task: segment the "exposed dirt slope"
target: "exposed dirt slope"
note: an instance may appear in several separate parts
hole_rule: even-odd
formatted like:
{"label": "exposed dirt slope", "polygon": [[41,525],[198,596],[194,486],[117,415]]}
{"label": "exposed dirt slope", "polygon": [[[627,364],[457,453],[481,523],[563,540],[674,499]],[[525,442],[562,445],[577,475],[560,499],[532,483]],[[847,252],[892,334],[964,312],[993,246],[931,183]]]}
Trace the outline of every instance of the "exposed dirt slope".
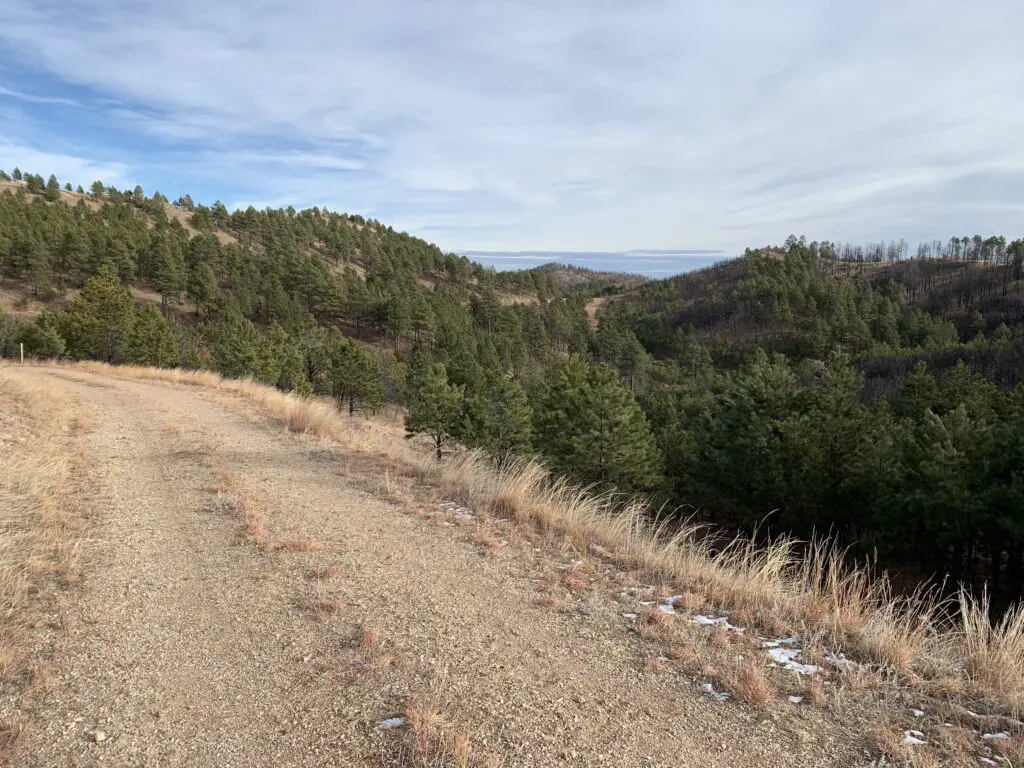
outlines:
{"label": "exposed dirt slope", "polygon": [[[378,722],[401,712],[411,696],[427,702],[450,723],[450,733],[469,732],[477,759],[490,754],[506,766],[819,766],[852,765],[862,760],[854,739],[813,709],[781,706],[762,709],[708,699],[679,671],[645,668],[636,661],[643,648],[612,595],[593,594],[561,611],[537,605],[538,589],[559,554],[524,540],[489,555],[462,540],[457,527],[436,526],[368,492],[337,449],[287,432],[223,395],[64,370],[6,369],[3,374],[25,381],[58,381],[90,414],[87,441],[98,529],[84,555],[86,578],[79,598],[62,619],[68,629],[53,686],[33,711],[38,730],[20,764],[28,766],[158,765],[221,766],[406,765],[405,730],[377,731]],[[249,521],[249,541],[238,516]],[[315,542],[323,549],[300,551]]]}

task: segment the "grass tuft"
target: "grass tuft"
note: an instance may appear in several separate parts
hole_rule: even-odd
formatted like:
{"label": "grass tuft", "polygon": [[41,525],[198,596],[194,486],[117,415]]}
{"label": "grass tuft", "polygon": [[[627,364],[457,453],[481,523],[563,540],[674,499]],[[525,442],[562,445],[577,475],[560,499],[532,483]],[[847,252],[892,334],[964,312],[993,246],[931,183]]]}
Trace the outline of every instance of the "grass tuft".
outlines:
{"label": "grass tuft", "polygon": [[765,674],[764,666],[752,661],[738,663],[726,669],[721,675],[723,684],[731,691],[736,699],[750,704],[765,705],[772,697],[772,687]]}

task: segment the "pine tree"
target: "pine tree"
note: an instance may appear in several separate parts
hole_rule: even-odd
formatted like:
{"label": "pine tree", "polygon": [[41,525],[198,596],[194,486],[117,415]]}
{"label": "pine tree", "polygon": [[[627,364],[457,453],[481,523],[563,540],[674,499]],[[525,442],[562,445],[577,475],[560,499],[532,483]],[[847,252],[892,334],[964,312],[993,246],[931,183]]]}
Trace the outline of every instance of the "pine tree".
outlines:
{"label": "pine tree", "polygon": [[903,383],[902,391],[894,406],[894,412],[900,416],[908,416],[919,421],[929,409],[933,409],[939,402],[938,387],[934,378],[926,372],[926,366],[925,362],[918,362],[914,372],[908,376]]}
{"label": "pine tree", "polygon": [[411,351],[410,360],[406,374],[402,397],[403,401],[407,406],[419,398],[422,391],[426,386],[432,361],[428,350],[424,344],[415,344]]}
{"label": "pine tree", "polygon": [[332,395],[337,399],[340,407],[347,399],[347,405],[350,416],[354,415],[356,401],[366,408],[375,409],[380,406],[382,394],[381,378],[376,361],[361,344],[337,334],[332,338],[329,346],[330,352]]}
{"label": "pine tree", "polygon": [[513,378],[501,375],[494,378],[484,392],[466,399],[463,420],[459,436],[467,444],[482,448],[500,464],[505,463],[516,456],[524,455],[531,449],[532,411],[521,385]]}
{"label": "pine tree", "polygon": [[223,375],[230,378],[251,378],[270,385],[276,384],[280,375],[280,363],[271,345],[259,332],[252,322],[242,315],[233,297],[229,295],[227,299],[219,301],[217,308],[212,311],[216,318],[208,327],[205,336],[215,361],[216,369]]}
{"label": "pine tree", "polygon": [[555,470],[606,489],[635,490],[654,490],[662,486],[661,457],[652,433],[642,411],[629,391],[621,385],[617,373],[606,366],[591,367],[579,357],[572,357],[542,391],[535,414],[535,426],[537,445]]}
{"label": "pine tree", "polygon": [[25,355],[36,358],[58,358],[64,353],[66,346],[65,342],[59,331],[59,323],[53,314],[44,311],[34,323],[25,327],[20,336],[19,341],[24,344]]}
{"label": "pine tree", "polygon": [[276,383],[277,388],[287,392],[291,391],[304,396],[312,395],[313,389],[304,372],[304,362],[302,352],[297,343],[281,326],[275,324],[268,329],[266,339],[280,365],[279,377]]}
{"label": "pine tree", "polygon": [[186,289],[189,299],[196,305],[196,317],[201,316],[203,308],[212,303],[219,293],[216,278],[210,265],[205,262],[200,262],[190,269],[187,276]]}
{"label": "pine tree", "polygon": [[185,283],[185,271],[184,260],[177,242],[166,236],[154,238],[150,256],[151,262],[152,284],[161,295],[161,309],[166,313],[170,302],[177,303]]}
{"label": "pine tree", "polygon": [[75,299],[63,320],[63,335],[67,341],[68,353],[76,359],[90,358],[118,364],[126,359],[128,339],[134,317],[130,291],[118,281],[117,275],[112,265],[104,264],[95,276],[87,281],[82,291]]}
{"label": "pine tree", "polygon": [[15,181],[22,181],[23,175],[19,167],[15,167],[12,172],[12,176]]}
{"label": "pine tree", "polygon": [[134,320],[128,336],[127,349],[127,358],[130,363],[163,367],[174,367],[180,362],[179,348],[171,328],[164,316],[153,304],[145,303],[136,310]]}
{"label": "pine tree", "polygon": [[419,434],[427,434],[433,442],[438,461],[442,458],[444,446],[448,444],[457,431],[463,397],[463,388],[449,383],[446,370],[443,364],[436,363],[430,366],[417,398],[410,403],[405,420],[406,438]]}

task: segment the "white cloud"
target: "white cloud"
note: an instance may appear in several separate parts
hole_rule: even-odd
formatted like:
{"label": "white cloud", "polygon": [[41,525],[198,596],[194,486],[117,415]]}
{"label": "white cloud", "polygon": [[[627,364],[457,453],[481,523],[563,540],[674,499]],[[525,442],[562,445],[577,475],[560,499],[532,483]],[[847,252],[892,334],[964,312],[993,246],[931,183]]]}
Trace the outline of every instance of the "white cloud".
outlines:
{"label": "white cloud", "polygon": [[0,96],[27,102],[41,104],[52,104],[68,106],[80,106],[78,102],[72,99],[61,97],[42,96],[25,93],[0,85]]}
{"label": "white cloud", "polygon": [[0,44],[25,54],[56,77],[122,102],[107,114],[163,147],[183,142],[200,148],[193,156],[164,159],[207,181],[218,174],[235,199],[335,205],[431,234],[446,247],[603,249],[691,245],[735,249],[803,231],[813,237],[868,239],[900,223],[917,229],[902,234],[946,236],[948,223],[969,211],[980,232],[1005,224],[1016,201],[1024,199],[1024,175],[1001,187],[1003,197],[987,199],[993,214],[978,206],[983,183],[962,190],[957,181],[1024,169],[1019,137],[1024,133],[1024,63],[1016,33],[1024,19],[1024,6],[1014,0],[868,2],[801,1],[700,3],[598,0],[574,3],[413,3],[385,0],[355,12],[328,0],[153,4],[114,0],[84,2],[71,9],[56,0],[7,0],[0,12]]}
{"label": "white cloud", "polygon": [[109,185],[126,186],[131,182],[127,167],[120,163],[104,163],[73,155],[53,152],[41,151],[25,145],[11,143],[0,140],[0,167],[9,172],[16,167],[27,173],[36,173],[44,175],[55,174],[61,182],[70,181],[84,185],[98,179]]}

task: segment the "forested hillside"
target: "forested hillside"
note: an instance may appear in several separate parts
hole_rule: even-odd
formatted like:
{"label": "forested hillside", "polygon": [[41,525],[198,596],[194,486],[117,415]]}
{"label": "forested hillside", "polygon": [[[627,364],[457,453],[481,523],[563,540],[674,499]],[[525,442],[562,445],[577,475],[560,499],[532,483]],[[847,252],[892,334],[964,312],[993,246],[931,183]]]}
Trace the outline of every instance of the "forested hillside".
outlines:
{"label": "forested hillside", "polygon": [[864,554],[878,553],[884,564],[909,566],[911,573],[979,584],[985,579],[1003,597],[1020,594],[1024,572],[1024,390],[1019,383],[1024,366],[1024,299],[1020,280],[1024,241],[974,237],[955,240],[906,260],[902,246],[865,250],[791,239],[785,246],[748,251],[744,258],[707,270],[648,285],[608,306],[600,316],[596,344],[635,388],[662,450],[673,499],[745,530],[784,531],[803,536],[826,533]]}
{"label": "forested hillside", "polygon": [[1024,583],[1024,356],[1024,241],[974,236],[924,246],[910,259],[904,242],[863,248],[793,239],[701,272],[650,283],[615,274],[585,274],[553,267],[498,274],[371,219],[319,210],[235,210],[92,185],[88,193],[62,188],[58,179],[15,173],[0,179],[0,351],[11,357],[23,343],[28,355],[209,368],[230,376],[250,376],[285,390],[333,396],[349,414],[395,401],[406,408],[408,433],[428,435],[440,457],[453,442],[482,448],[501,462],[522,454],[538,454],[554,470],[601,489],[649,493],[667,504],[737,529],[827,535],[917,577],[946,576],[976,585],[987,579],[1004,597],[1019,594]]}

